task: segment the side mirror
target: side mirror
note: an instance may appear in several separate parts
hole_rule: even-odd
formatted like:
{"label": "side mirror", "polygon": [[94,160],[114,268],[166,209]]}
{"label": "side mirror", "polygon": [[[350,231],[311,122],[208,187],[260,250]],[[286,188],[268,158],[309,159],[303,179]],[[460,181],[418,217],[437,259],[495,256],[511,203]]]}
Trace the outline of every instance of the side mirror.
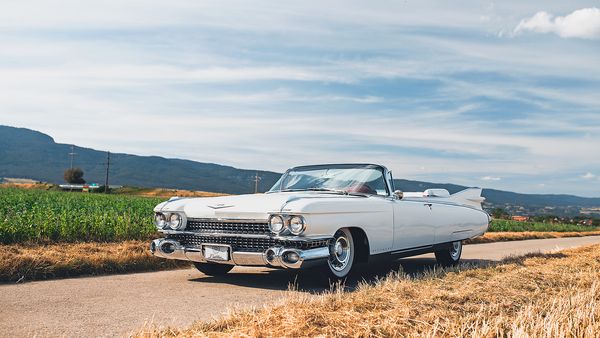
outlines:
{"label": "side mirror", "polygon": [[401,200],[403,197],[404,193],[400,190],[396,190],[394,191],[394,195],[397,199]]}

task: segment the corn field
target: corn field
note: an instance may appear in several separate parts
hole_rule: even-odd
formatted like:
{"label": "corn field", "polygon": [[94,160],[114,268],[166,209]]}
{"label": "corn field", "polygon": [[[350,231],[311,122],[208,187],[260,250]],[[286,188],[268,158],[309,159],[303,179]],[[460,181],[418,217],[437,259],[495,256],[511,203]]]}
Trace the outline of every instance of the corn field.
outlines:
{"label": "corn field", "polygon": [[491,223],[488,232],[524,232],[528,231],[541,232],[583,232],[596,231],[599,229],[594,226],[555,223],[555,224],[535,222],[522,222],[510,220],[494,219]]}
{"label": "corn field", "polygon": [[6,244],[28,242],[91,242],[95,241],[104,242],[134,239],[147,239],[155,233],[151,209],[163,199],[154,198],[112,195],[73,193],[55,191],[33,190],[10,188],[0,188],[0,243]]}

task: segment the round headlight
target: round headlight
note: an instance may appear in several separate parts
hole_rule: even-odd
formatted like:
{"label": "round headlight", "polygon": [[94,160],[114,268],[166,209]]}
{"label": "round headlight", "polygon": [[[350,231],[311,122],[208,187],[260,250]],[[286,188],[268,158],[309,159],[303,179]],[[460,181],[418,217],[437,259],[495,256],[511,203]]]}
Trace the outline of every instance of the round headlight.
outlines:
{"label": "round headlight", "polygon": [[293,216],[290,220],[289,228],[291,233],[295,235],[299,235],[304,231],[305,227],[305,222],[303,217],[301,216]]}
{"label": "round headlight", "polygon": [[182,219],[181,215],[177,214],[178,213],[174,213],[169,216],[169,225],[171,229],[176,230],[180,227],[182,223]]}
{"label": "round headlight", "polygon": [[156,213],[155,216],[154,222],[157,227],[157,228],[161,229],[165,227],[166,225],[166,218],[164,214],[160,213]]}
{"label": "round headlight", "polygon": [[272,215],[269,221],[269,227],[272,232],[278,234],[284,229],[284,218],[278,215],[274,215],[273,217]]}

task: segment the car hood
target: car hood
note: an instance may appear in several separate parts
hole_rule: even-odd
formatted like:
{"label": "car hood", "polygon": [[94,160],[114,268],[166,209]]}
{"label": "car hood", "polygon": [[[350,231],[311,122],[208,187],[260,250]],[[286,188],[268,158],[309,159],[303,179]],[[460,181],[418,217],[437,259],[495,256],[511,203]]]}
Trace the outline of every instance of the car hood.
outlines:
{"label": "car hood", "polygon": [[226,196],[203,198],[173,198],[156,206],[154,211],[159,212],[173,212],[175,211],[184,212],[188,218],[220,218],[243,219],[267,219],[270,213],[285,211],[291,211],[286,209],[286,205],[292,202],[304,199],[337,199],[350,199],[365,198],[356,196],[344,195],[339,195],[327,193],[305,192],[284,192],[280,193],[258,194]]}

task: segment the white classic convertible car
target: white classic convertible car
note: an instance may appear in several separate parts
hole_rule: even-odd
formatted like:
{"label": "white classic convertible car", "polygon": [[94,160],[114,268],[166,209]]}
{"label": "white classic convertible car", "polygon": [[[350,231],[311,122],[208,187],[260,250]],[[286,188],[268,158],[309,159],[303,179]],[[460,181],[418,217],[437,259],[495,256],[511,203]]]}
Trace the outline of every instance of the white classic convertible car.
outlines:
{"label": "white classic convertible car", "polygon": [[228,272],[236,265],[297,269],[321,266],[333,280],[346,277],[356,264],[367,262],[376,257],[403,257],[433,252],[439,263],[445,266],[457,264],[461,256],[463,240],[484,234],[487,230],[490,218],[482,208],[481,188],[471,188],[451,195],[445,189],[429,189],[423,192],[403,192],[395,190],[391,172],[381,165],[367,164],[335,164],[297,167],[287,170],[269,192],[258,194],[202,198],[174,198],[155,206],[155,225],[166,237],[152,241],[150,248],[152,253],[158,257],[191,261],[202,272],[209,275],[220,275]]}

